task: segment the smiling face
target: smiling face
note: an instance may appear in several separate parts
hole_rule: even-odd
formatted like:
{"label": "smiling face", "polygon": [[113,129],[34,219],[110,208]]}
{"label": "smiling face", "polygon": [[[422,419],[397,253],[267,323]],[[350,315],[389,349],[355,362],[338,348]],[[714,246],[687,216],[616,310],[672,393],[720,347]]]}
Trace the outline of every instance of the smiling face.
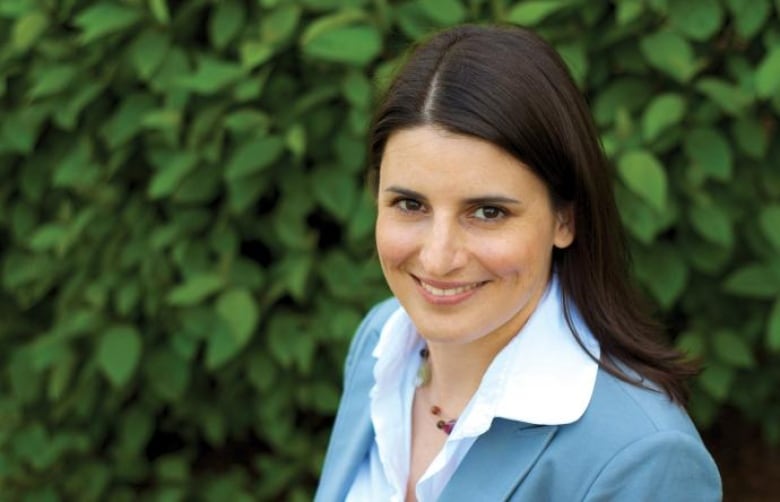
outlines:
{"label": "smiling face", "polygon": [[497,146],[478,138],[453,134],[429,125],[393,132],[385,147],[380,169],[376,242],[381,266],[390,288],[406,310],[420,333],[430,343],[484,343],[501,348],[523,326],[543,294],[550,276],[553,247],[565,248],[573,241],[573,225],[569,211],[555,211],[544,182],[522,163]]}

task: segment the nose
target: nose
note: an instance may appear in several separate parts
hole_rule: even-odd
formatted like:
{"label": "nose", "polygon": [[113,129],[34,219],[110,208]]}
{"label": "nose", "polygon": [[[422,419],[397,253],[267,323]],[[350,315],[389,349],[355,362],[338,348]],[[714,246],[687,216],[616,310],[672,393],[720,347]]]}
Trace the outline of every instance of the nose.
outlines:
{"label": "nose", "polygon": [[419,255],[420,263],[425,273],[432,278],[442,278],[452,274],[465,266],[468,260],[468,254],[465,244],[465,235],[456,221],[443,215],[438,218],[434,217],[423,242]]}

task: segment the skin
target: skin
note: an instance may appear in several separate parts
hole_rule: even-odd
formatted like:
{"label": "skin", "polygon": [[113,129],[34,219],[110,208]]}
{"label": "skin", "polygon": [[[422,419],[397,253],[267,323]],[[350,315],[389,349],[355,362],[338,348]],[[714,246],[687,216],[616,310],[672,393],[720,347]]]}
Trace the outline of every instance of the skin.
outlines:
{"label": "skin", "polygon": [[448,437],[435,427],[430,405],[439,404],[447,417],[457,417],[470,400],[491,360],[526,323],[539,301],[550,278],[553,249],[569,247],[574,238],[571,209],[555,209],[544,182],[526,166],[501,148],[478,138],[450,133],[432,125],[396,131],[388,139],[380,168],[376,230],[377,251],[386,280],[428,344],[432,374],[430,384],[417,389],[412,414],[412,455],[406,500],[414,500],[414,487]]}

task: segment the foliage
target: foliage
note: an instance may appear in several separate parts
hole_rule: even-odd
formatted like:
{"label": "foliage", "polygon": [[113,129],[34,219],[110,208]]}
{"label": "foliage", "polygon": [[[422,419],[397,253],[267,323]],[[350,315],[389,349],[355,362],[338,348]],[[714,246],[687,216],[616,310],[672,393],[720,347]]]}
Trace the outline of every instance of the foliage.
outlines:
{"label": "foliage", "polygon": [[350,336],[368,306],[388,294],[372,252],[373,201],[363,186],[365,135],[374,95],[408,44],[436,28],[466,21],[499,21],[533,26],[560,50],[590,100],[607,151],[615,163],[617,196],[631,239],[637,276],[669,323],[677,344],[707,365],[695,384],[691,412],[704,427],[728,404],[762,425],[769,439],[780,440],[780,186],[780,148],[775,140],[780,106],[780,2],[768,0],[523,0],[430,0],[389,2],[385,0],[190,0],[3,0],[0,4],[0,346],[0,492],[22,500],[236,500],[308,500],[317,477],[339,391],[341,363]]}

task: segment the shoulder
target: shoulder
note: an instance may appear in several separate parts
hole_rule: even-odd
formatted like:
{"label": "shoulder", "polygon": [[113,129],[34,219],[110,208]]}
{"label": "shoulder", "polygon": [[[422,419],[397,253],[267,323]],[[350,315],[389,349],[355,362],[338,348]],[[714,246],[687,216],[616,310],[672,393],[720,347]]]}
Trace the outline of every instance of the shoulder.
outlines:
{"label": "shoulder", "polygon": [[651,383],[644,386],[633,385],[614,376],[600,368],[590,405],[582,419],[583,425],[598,431],[602,428],[618,441],[629,441],[652,433],[666,431],[676,431],[698,438],[698,433],[684,408]]}
{"label": "shoulder", "polygon": [[664,392],[629,384],[600,369],[591,402],[586,412],[579,421],[561,428],[559,437],[571,448],[581,453],[583,462],[588,464],[588,498],[611,500],[627,500],[629,496],[645,497],[652,493],[665,500],[719,500],[721,487],[717,467],[684,408],[672,401]]}
{"label": "shoulder", "polygon": [[373,306],[364,318],[358,327],[350,345],[345,364],[345,372],[348,376],[354,364],[355,360],[360,358],[363,354],[372,352],[378,341],[380,332],[387,320],[400,306],[399,301],[393,297],[385,300]]}

